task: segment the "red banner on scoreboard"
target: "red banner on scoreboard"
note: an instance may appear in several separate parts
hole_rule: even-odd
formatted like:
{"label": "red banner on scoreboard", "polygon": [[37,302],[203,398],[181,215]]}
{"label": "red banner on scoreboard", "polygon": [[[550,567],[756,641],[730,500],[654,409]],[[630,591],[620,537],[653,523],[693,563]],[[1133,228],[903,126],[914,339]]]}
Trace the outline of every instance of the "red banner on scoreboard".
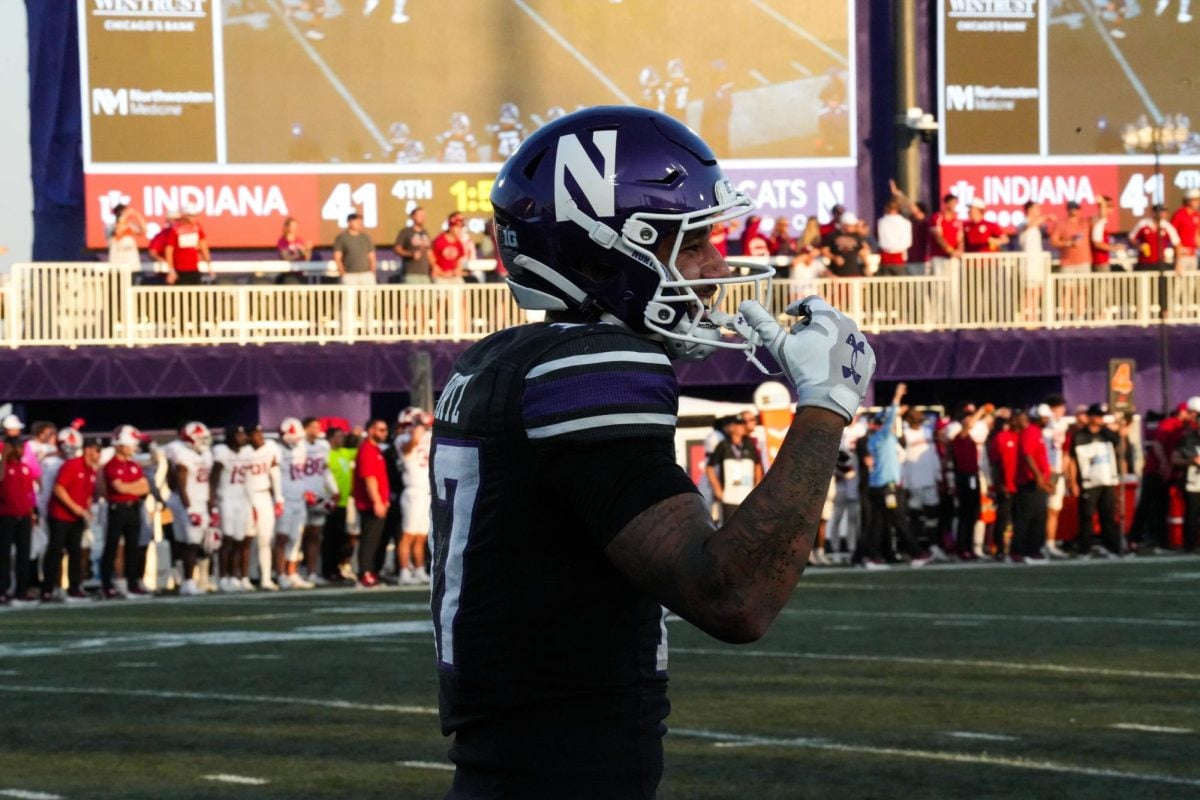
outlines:
{"label": "red banner on scoreboard", "polygon": [[[1031,200],[1042,205],[1043,212],[1061,219],[1066,216],[1065,205],[1069,200],[1080,203],[1082,216],[1095,216],[1097,198],[1105,194],[1113,199],[1115,206],[1119,195],[1118,168],[1114,165],[1051,166],[1031,164],[1027,165],[947,166],[941,168],[941,184],[943,193],[954,193],[959,199],[960,213],[964,215],[972,200],[981,199],[988,205],[988,216],[1005,229],[1017,227],[1024,221],[1023,205]],[[1118,219],[1115,207],[1110,215],[1110,222],[1115,225]]]}
{"label": "red banner on scoreboard", "polygon": [[142,213],[151,227],[151,236],[169,213],[190,209],[197,213],[212,247],[256,247],[273,248],[281,234],[283,220],[292,215],[303,222],[312,221],[303,235],[316,239],[315,223],[319,218],[318,178],[313,175],[126,175],[93,174],[86,176],[85,183],[89,221],[87,243],[89,248],[105,248],[105,231],[114,221],[112,210],[118,204],[128,205]]}

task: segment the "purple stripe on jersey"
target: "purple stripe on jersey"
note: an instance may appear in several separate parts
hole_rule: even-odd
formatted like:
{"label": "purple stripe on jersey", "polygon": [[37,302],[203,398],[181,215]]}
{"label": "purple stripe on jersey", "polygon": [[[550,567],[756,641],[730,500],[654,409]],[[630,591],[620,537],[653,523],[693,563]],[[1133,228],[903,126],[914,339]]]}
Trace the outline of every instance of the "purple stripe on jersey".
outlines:
{"label": "purple stripe on jersey", "polygon": [[628,405],[659,407],[662,413],[676,414],[677,408],[677,384],[673,374],[643,371],[580,374],[527,385],[524,396],[523,416],[526,421],[561,415],[571,415],[600,408],[615,408]]}

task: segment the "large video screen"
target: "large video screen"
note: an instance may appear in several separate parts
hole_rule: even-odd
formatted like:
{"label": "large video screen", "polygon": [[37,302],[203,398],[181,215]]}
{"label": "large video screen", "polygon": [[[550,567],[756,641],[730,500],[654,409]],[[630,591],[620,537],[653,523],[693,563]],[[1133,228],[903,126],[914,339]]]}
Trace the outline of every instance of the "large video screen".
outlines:
{"label": "large video screen", "polygon": [[754,0],[734,6],[721,0],[189,0],[79,0],[90,247],[101,247],[114,204],[129,203],[157,222],[172,208],[200,205],[213,247],[271,247],[286,216],[295,216],[309,238],[329,243],[350,210],[357,210],[381,245],[395,235],[415,202],[428,208],[432,219],[459,210],[481,228],[493,175],[524,136],[558,115],[596,104],[630,104],[657,108],[686,122],[708,140],[736,182],[758,199],[765,217],[823,215],[836,202],[854,203],[855,129],[853,2],[814,3],[809,0]]}
{"label": "large video screen", "polygon": [[1187,1],[1113,2],[1106,0],[940,0],[939,53],[942,185],[964,197],[985,199],[1001,223],[1019,223],[1023,203],[1031,199],[1052,207],[1076,200],[1093,213],[1095,197],[1104,194],[1117,199],[1112,224],[1128,231],[1156,200],[1175,205],[1184,189],[1200,188],[1200,136],[1191,126],[1200,124],[1200,77],[1178,49],[1200,30],[1200,20],[1193,22]]}

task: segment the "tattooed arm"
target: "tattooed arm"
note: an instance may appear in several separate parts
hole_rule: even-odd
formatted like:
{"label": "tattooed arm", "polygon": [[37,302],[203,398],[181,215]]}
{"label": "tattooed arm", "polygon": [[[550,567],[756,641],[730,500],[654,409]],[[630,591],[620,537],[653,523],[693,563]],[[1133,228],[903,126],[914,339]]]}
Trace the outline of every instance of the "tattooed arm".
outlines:
{"label": "tattooed arm", "polygon": [[722,527],[715,528],[703,501],[695,494],[682,494],[663,500],[638,515],[608,544],[606,555],[631,581],[674,612],[716,638],[729,642],[752,642],[762,636],[788,600],[804,568],[814,540],[836,460],[845,418],[818,407],[801,408],[770,471]]}

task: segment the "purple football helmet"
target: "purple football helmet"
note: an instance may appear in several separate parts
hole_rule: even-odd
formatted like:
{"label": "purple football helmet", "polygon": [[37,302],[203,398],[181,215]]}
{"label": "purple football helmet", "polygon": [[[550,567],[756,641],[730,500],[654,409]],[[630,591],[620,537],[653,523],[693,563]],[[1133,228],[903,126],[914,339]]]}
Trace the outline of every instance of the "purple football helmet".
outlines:
{"label": "purple football helmet", "polygon": [[[773,270],[765,265],[736,264],[742,274],[685,281],[675,265],[686,233],[750,213],[754,206],[749,197],[735,189],[718,164],[710,148],[686,126],[664,114],[641,107],[594,107],[572,113],[539,128],[503,166],[492,190],[498,248],[515,300],[524,309],[579,311],[594,318],[617,321],[633,331],[663,339],[672,357],[696,360],[709,356],[715,348],[741,349],[752,355],[754,346],[743,339],[722,339],[720,326],[731,326],[734,316],[719,309],[729,284],[752,284],[757,293],[745,296],[764,299]],[[717,291],[708,309],[696,290],[717,285]],[[672,244],[665,262],[655,255],[665,240]]]}

